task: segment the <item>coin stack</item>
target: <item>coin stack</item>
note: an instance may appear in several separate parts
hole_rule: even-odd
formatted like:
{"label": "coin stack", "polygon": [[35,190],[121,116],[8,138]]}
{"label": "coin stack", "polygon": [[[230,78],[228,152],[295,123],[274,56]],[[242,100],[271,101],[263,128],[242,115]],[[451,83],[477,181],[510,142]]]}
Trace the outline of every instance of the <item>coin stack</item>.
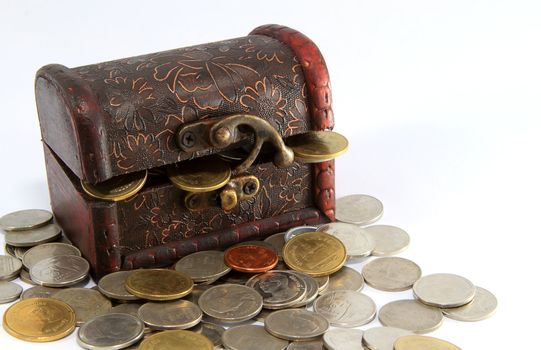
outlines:
{"label": "coin stack", "polygon": [[[383,214],[383,204],[375,198],[365,195],[352,195],[337,199],[336,216],[339,221],[318,226],[302,226],[269,236],[263,241],[242,242],[223,251],[201,251],[183,257],[169,269],[151,269],[114,272],[100,279],[94,288],[81,288],[88,274],[88,264],[75,247],[65,242],[50,242],[61,235],[60,227],[49,223],[53,215],[43,210],[27,210],[6,215],[0,219],[0,226],[5,232],[7,256],[0,257],[0,303],[8,303],[22,297],[4,313],[3,326],[8,333],[22,340],[37,342],[57,340],[68,335],[78,326],[77,343],[85,349],[216,349],[251,350],[255,349],[400,350],[424,349],[457,350],[457,346],[443,340],[421,335],[442,326],[444,316],[463,321],[477,321],[488,317],[496,311],[497,301],[493,294],[460,276],[446,273],[423,275],[420,267],[411,260],[394,256],[407,248],[410,242],[409,233],[395,226],[373,225]],[[396,292],[412,289],[412,299],[391,301],[378,309],[372,298],[361,292],[366,284],[381,291]],[[21,293],[22,287],[10,281],[19,276],[24,283],[37,284]],[[377,316],[382,326],[362,330],[358,328],[372,322]],[[362,272],[346,265],[350,262],[362,262]]]}

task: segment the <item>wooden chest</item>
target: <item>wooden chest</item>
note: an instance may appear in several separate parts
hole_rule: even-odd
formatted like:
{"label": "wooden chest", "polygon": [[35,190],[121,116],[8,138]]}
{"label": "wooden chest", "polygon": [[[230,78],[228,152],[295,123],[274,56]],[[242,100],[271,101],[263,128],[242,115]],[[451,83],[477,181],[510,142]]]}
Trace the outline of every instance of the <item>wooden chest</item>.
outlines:
{"label": "wooden chest", "polygon": [[[67,235],[89,261],[95,278],[117,270],[170,265],[183,256],[197,250],[220,249],[241,241],[259,239],[301,224],[314,224],[334,219],[334,160],[311,164],[287,161],[282,139],[311,130],[330,130],[333,126],[329,77],[324,60],[315,44],[303,34],[284,26],[266,25],[255,29],[245,37],[74,68],[55,64],[43,67],[36,75],[36,97],[45,154],[52,208],[56,219]],[[173,185],[164,174],[168,166],[189,168],[196,158],[211,162],[219,154],[232,161],[232,179],[246,186],[235,193],[239,202],[229,207],[224,202],[223,191],[217,190],[214,197],[195,197]],[[114,202],[93,198],[83,191],[81,183],[96,184],[145,170],[148,176],[145,186],[132,197]],[[214,128],[220,122],[233,128],[234,136],[226,143]],[[257,178],[251,188],[242,180]],[[248,161],[236,160],[236,154],[244,154]],[[201,198],[209,203],[201,205]]]}

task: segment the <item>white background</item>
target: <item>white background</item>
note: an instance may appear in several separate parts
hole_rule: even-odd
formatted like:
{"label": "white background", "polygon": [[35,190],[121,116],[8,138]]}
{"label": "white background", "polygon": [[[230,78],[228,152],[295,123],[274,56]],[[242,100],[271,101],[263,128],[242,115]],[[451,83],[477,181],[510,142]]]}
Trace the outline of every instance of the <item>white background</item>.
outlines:
{"label": "white background", "polygon": [[[0,12],[0,119],[0,215],[23,208],[50,208],[33,89],[34,74],[42,64],[61,63],[69,67],[246,35],[255,26],[274,22],[296,28],[314,40],[325,56],[332,79],[336,130],[346,135],[352,144],[348,154],[337,160],[337,195],[365,193],[381,198],[386,210],[381,222],[402,227],[412,235],[412,247],[401,256],[413,259],[426,273],[451,272],[465,276],[499,296],[500,308],[493,318],[477,323],[461,323],[446,319],[442,327],[431,335],[452,341],[464,349],[513,349],[536,348],[538,342],[539,284],[540,187],[541,49],[541,9],[539,1],[418,0],[376,1],[193,1],[189,2],[133,1],[1,1]],[[74,335],[54,344],[21,343],[0,330],[1,349],[74,349]],[[391,299],[411,297],[411,292],[393,294],[364,289],[381,306]]]}

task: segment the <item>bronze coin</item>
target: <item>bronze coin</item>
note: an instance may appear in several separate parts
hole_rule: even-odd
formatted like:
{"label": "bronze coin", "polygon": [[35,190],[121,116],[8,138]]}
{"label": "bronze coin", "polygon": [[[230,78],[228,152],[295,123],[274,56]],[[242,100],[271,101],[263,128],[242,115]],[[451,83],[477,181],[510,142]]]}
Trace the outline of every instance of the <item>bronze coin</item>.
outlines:
{"label": "bronze coin", "polygon": [[254,245],[239,245],[226,250],[224,257],[225,263],[233,269],[240,272],[256,273],[269,271],[277,265],[278,261],[278,256],[274,250],[264,246]]}

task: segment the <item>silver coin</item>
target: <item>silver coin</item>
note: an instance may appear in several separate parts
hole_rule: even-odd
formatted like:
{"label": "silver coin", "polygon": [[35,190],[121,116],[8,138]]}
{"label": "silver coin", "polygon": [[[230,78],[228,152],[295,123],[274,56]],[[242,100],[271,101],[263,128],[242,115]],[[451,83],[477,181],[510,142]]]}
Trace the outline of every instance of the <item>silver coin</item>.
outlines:
{"label": "silver coin", "polygon": [[10,231],[6,232],[5,236],[5,240],[7,244],[17,247],[30,247],[45,243],[50,242],[55,240],[61,236],[62,232],[61,228],[55,224],[48,224],[48,225],[35,228],[24,231]]}
{"label": "silver coin", "polygon": [[384,257],[382,258],[374,259],[363,267],[362,274],[367,284],[374,288],[379,290],[395,292],[402,291],[412,288],[413,284],[422,276],[421,268],[417,264],[410,260],[398,257]]}
{"label": "silver coin", "polygon": [[265,239],[264,242],[266,242],[272,245],[278,256],[281,261],[283,258],[283,247],[285,244],[285,233],[283,232],[281,233],[273,234]]}
{"label": "silver coin", "polygon": [[454,274],[439,273],[425,276],[419,279],[413,286],[413,290],[416,297],[425,304],[442,308],[449,308],[462,306],[472,301],[475,295],[476,289],[472,282],[465,278]]}
{"label": "silver coin", "polygon": [[7,303],[11,302],[19,298],[23,290],[22,287],[15,283],[7,281],[0,281],[0,304]]}
{"label": "silver coin", "polygon": [[192,290],[191,293],[183,298],[185,300],[191,301],[193,303],[197,305],[200,297],[205,291],[215,286],[212,285],[200,284],[196,285],[195,284]]}
{"label": "silver coin", "polygon": [[313,232],[317,230],[317,227],[313,226],[300,226],[289,229],[284,236],[285,242],[289,241],[290,240],[294,237],[304,233]]}
{"label": "silver coin", "polygon": [[232,271],[221,278],[220,279],[223,283],[230,284],[237,284],[244,285],[250,278],[254,276],[255,275],[251,273],[247,273],[239,272],[234,270]]}
{"label": "silver coin", "polygon": [[8,281],[17,278],[22,267],[22,264],[20,260],[14,257],[7,255],[0,255],[0,281]]}
{"label": "silver coin", "polygon": [[329,285],[330,280],[328,275],[324,276],[318,277],[314,277],[314,278],[318,284],[318,292],[321,293],[326,290],[326,289]]}
{"label": "silver coin", "polygon": [[300,307],[305,306],[313,302],[317,298],[319,290],[319,287],[316,280],[312,277],[304,273],[295,271],[289,271],[294,274],[298,277],[302,279],[306,287],[306,292],[302,300],[298,302],[290,307]]}
{"label": "silver coin", "polygon": [[364,325],[372,321],[376,315],[376,305],[372,299],[366,295],[360,292],[344,290],[340,290],[325,293],[315,301],[313,306],[315,312],[321,315],[328,320],[331,325],[338,327],[343,327],[350,328]]}
{"label": "silver coin", "polygon": [[99,291],[103,294],[108,297],[116,300],[127,301],[131,301],[138,300],[139,298],[128,292],[125,287],[125,283],[127,278],[131,272],[129,271],[117,271],[104,276],[100,279],[97,285]]}
{"label": "silver coin", "polygon": [[175,270],[183,273],[191,277],[194,282],[204,282],[217,279],[231,271],[231,268],[224,263],[224,252],[218,251],[201,251],[182,257],[175,265]]}
{"label": "silver coin", "polygon": [[336,207],[335,216],[338,221],[365,226],[375,222],[381,218],[383,214],[383,204],[377,199],[371,196],[360,194],[355,195],[351,195],[340,198],[336,200]]}
{"label": "silver coin", "polygon": [[112,307],[109,311],[109,313],[123,313],[138,317],[138,312],[139,308],[144,304],[138,303],[123,303]]}
{"label": "silver coin", "polygon": [[354,224],[338,222],[335,222],[323,225],[318,228],[318,231],[325,232],[338,238],[344,245],[346,247],[346,251],[349,258],[361,258],[369,256],[372,252],[374,248],[374,243],[364,231],[364,229]]}
{"label": "silver coin", "polygon": [[32,209],[28,210],[23,210],[10,213],[0,217],[0,229],[7,231],[11,231],[26,230],[33,229],[45,225],[52,220],[52,213],[48,211],[39,209]]}
{"label": "silver coin", "polygon": [[268,333],[263,326],[253,325],[239,325],[241,326],[232,327],[228,329],[223,333],[222,338],[223,343],[226,348],[232,350],[251,350],[255,349],[276,350],[285,350],[289,343],[287,340],[280,339]]}
{"label": "silver coin", "polygon": [[94,317],[108,313],[112,307],[111,302],[98,291],[86,288],[70,288],[66,289],[63,289],[52,295],[51,298],[63,301],[72,307],[75,312],[77,326],[81,326],[86,322]]}
{"label": "silver coin", "polygon": [[89,272],[89,263],[82,257],[70,255],[65,255],[61,256],[56,256],[44,259],[35,264],[30,270],[31,279],[35,282],[40,285],[52,287],[64,287],[74,285],[86,279]]}
{"label": "silver coin", "polygon": [[268,272],[256,275],[251,278],[246,282],[246,286],[252,288],[262,296],[263,300],[263,307],[269,309],[279,309],[292,306],[302,301],[308,290],[303,278],[296,274],[289,271],[277,271],[273,270]]}
{"label": "silver coin", "polygon": [[34,298],[50,298],[61,289],[39,286],[34,286],[23,291],[21,295],[21,299]]}
{"label": "silver coin", "polygon": [[55,243],[47,243],[32,247],[32,248],[26,251],[22,258],[22,262],[26,269],[30,270],[33,265],[42,260],[49,257],[63,255],[70,255],[81,256],[79,249],[72,245],[61,243],[53,242]]}
{"label": "silver coin", "polygon": [[480,287],[476,287],[476,292],[472,301],[464,306],[453,308],[442,309],[443,314],[448,317],[460,321],[466,321],[468,322],[479,321],[487,318],[494,314],[497,308],[498,302],[496,297],[489,291]]}
{"label": "silver coin", "polygon": [[199,324],[190,330],[203,335],[207,337],[214,345],[215,349],[221,349],[221,345],[223,344],[222,340],[222,336],[226,329],[219,325],[212,323],[204,322],[200,322]]}
{"label": "silver coin", "polygon": [[302,309],[285,309],[271,313],[265,320],[265,329],[271,334],[279,338],[292,341],[299,340],[315,340],[326,332],[329,328],[329,322],[323,317],[316,313]]}
{"label": "silver coin", "polygon": [[20,272],[19,275],[19,279],[20,277],[21,281],[31,285],[37,286],[37,284],[33,281],[31,279],[29,272],[23,268]]}
{"label": "silver coin", "polygon": [[413,333],[407,330],[391,327],[376,327],[365,330],[363,337],[363,344],[367,347],[372,350],[393,350],[395,341],[399,338],[403,336],[413,335]]}
{"label": "silver coin", "polygon": [[327,331],[323,336],[323,341],[325,346],[327,350],[358,350],[362,348],[363,331],[356,329],[350,329],[337,328]]}
{"label": "silver coin", "polygon": [[443,314],[439,309],[424,304],[416,300],[399,300],[388,303],[379,310],[379,319],[382,325],[390,327],[394,327],[403,329],[418,333],[427,333],[435,330],[440,327],[443,321]]}
{"label": "silver coin", "polygon": [[374,250],[372,252],[372,256],[389,256],[398,254],[406,250],[410,242],[410,238],[407,232],[397,227],[388,225],[373,225],[364,228],[366,233],[375,244]]}
{"label": "silver coin", "polygon": [[131,345],[136,343],[143,338],[144,332],[144,326],[141,320],[131,315],[120,313],[110,313],[104,315],[98,316],[85,323],[79,330],[77,334],[77,343],[82,347],[86,349],[123,349]]}
{"label": "silver coin", "polygon": [[164,302],[148,302],[141,306],[138,311],[138,317],[149,327],[156,330],[162,330],[185,329],[191,328],[198,324],[201,320],[203,315],[201,309],[193,303],[185,300],[174,300],[176,301]]}
{"label": "silver coin", "polygon": [[342,290],[361,291],[364,287],[364,280],[361,274],[356,270],[347,266],[343,266],[340,270],[329,276],[329,281],[328,285],[325,289],[321,294],[333,291]]}
{"label": "silver coin", "polygon": [[323,342],[320,340],[316,340],[312,341],[295,341],[290,343],[286,349],[287,350],[325,350]]}
{"label": "silver coin", "polygon": [[241,322],[252,318],[260,312],[263,306],[263,298],[258,292],[251,288],[246,286],[234,284],[224,284],[211,287],[200,296],[198,303],[202,311],[207,315],[224,323],[232,323]]}

